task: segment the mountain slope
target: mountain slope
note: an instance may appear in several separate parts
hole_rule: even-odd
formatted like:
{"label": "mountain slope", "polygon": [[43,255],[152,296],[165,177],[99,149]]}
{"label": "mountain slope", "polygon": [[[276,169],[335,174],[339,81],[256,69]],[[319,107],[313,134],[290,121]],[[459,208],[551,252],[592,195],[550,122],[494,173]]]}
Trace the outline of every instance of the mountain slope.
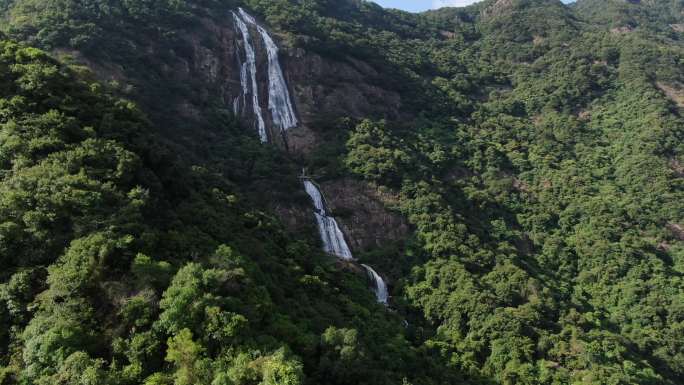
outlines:
{"label": "mountain slope", "polygon": [[[402,336],[401,320],[374,304],[361,276],[337,269],[309,241],[290,239],[272,217],[249,206],[231,182],[205,168],[186,163],[153,137],[154,129],[132,103],[110,97],[103,88],[58,63],[41,51],[3,40],[1,52],[2,128],[2,263],[1,309],[2,321],[2,383],[167,383],[194,383],[216,377],[228,381],[268,381],[273,376],[299,382],[305,375],[316,383],[360,359],[369,369],[357,368],[347,381],[395,382],[426,369],[414,348]],[[231,132],[231,120],[224,121],[225,134],[240,137],[240,131]],[[346,348],[340,358],[338,346]]]}
{"label": "mountain slope", "polygon": [[[365,1],[187,1],[136,3],[124,1],[17,0],[8,8],[5,32],[12,38],[49,50],[71,65],[71,70],[40,51],[4,42],[2,94],[2,254],[5,273],[0,291],[0,319],[5,323],[1,383],[222,384],[427,384],[450,383],[515,384],[679,384],[684,378],[684,209],[682,202],[684,52],[680,28],[682,1],[581,1],[571,7],[552,0],[489,0],[468,7],[415,14],[386,10]],[[230,14],[243,6],[277,39],[283,71],[301,124],[270,144],[259,145],[252,115],[231,110],[240,91],[244,42]],[[320,253],[311,204],[298,179],[301,169],[318,181],[359,262],[369,263],[391,283],[390,310],[375,305],[359,268]],[[261,96],[269,93],[266,49],[255,39],[256,79]]]}

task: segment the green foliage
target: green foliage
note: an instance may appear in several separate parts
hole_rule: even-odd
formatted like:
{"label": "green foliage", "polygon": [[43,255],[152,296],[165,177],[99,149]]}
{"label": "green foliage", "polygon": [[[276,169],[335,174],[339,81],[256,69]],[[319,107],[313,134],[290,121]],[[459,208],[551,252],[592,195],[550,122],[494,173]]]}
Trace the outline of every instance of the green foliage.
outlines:
{"label": "green foliage", "polygon": [[86,354],[82,352],[76,352],[69,356],[64,362],[56,374],[47,379],[37,382],[39,384],[63,384],[86,385],[98,385],[107,383],[106,373],[103,369],[105,362],[102,360],[93,360]]}
{"label": "green foliage", "polygon": [[86,294],[88,289],[94,289],[97,283],[103,279],[103,275],[108,266],[113,266],[125,251],[126,245],[133,241],[128,236],[121,239],[113,238],[111,234],[94,233],[86,238],[75,240],[68,249],[64,255],[56,264],[51,267],[47,281],[50,286],[50,295],[59,298],[66,298]]}
{"label": "green foliage", "polygon": [[[161,311],[159,325],[168,332],[173,334],[187,328],[197,328],[196,332],[207,329],[203,322],[218,322],[222,319],[231,323],[233,317],[228,314],[218,314],[216,309],[227,309],[235,301],[222,295],[222,294],[247,297],[245,277],[244,269],[225,270],[213,269],[206,270],[197,264],[189,264],[178,271],[171,284],[164,294],[160,305]],[[213,328],[219,325],[214,324]]]}
{"label": "green foliage", "polygon": [[[464,9],[445,9],[418,15],[384,10],[368,1],[182,1],[18,0],[0,2],[2,29],[12,37],[45,48],[69,51],[105,68],[121,68],[137,90],[131,93],[151,119],[132,102],[115,98],[87,72],[72,70],[38,49],[3,40],[0,44],[0,383],[47,384],[249,385],[350,384],[679,384],[684,376],[684,265],[682,187],[684,124],[672,90],[684,81],[680,1],[581,1],[570,8],[551,0],[485,1]],[[286,232],[263,202],[297,200],[299,165],[279,149],[260,145],[220,103],[201,95],[224,95],[202,83],[180,84],[160,75],[173,57],[186,60],[192,47],[182,38],[211,17],[222,27],[230,28],[228,10],[245,5],[268,25],[283,44],[374,70],[364,88],[382,87],[401,96],[401,117],[391,120],[379,99],[376,117],[313,117],[326,145],[300,160],[328,177],[356,176],[370,184],[412,223],[410,240],[362,255],[391,275],[394,313],[376,305],[363,276],[331,264],[312,242],[313,231]],[[167,106],[198,97],[203,122],[180,119]]]}
{"label": "green foliage", "polygon": [[[662,27],[650,30],[646,22],[632,37],[580,26],[569,9],[539,1],[483,2],[478,8],[483,37],[467,44],[463,55],[446,55],[450,44],[429,40],[444,72],[433,82],[452,105],[471,106],[473,110],[441,108],[428,119],[417,119],[408,130],[405,124],[365,122],[350,135],[345,162],[351,171],[370,182],[402,192],[397,204],[415,227],[417,241],[407,253],[420,256],[403,290],[407,300],[437,326],[436,335],[425,343],[463,371],[508,384],[568,383],[678,383],[682,376],[681,351],[665,340],[679,329],[682,321],[677,304],[684,289],[675,262],[677,236],[666,228],[674,213],[681,212],[681,175],[674,175],[668,162],[681,156],[682,119],[653,84],[680,79],[681,69],[673,71],[656,52],[667,52],[665,61],[677,62],[684,54],[678,41],[661,41]],[[410,154],[409,162],[391,162],[390,152]],[[487,63],[497,62],[500,75],[486,76]],[[665,2],[640,14],[650,18]],[[382,128],[382,134],[368,135],[369,127]],[[386,179],[377,170],[395,167]],[[470,98],[469,103],[459,102],[460,94]],[[566,33],[582,28],[574,37]],[[501,85],[502,73],[510,80]],[[467,83],[471,94],[461,92]],[[477,88],[492,92],[478,94]]]}
{"label": "green foliage", "polygon": [[401,150],[401,144],[398,139],[392,138],[386,130],[384,121],[377,124],[367,120],[359,124],[351,136],[347,144],[352,149],[346,159],[346,165],[354,172],[374,181],[385,181],[389,182],[401,175],[400,170],[402,170],[410,160],[409,156],[405,152]]}
{"label": "green foliage", "polygon": [[201,357],[203,352],[201,346],[197,345],[192,339],[192,334],[187,328],[179,331],[177,335],[169,339],[166,360],[174,364],[176,371],[174,374],[174,385],[196,385],[208,383],[206,369],[203,364]]}
{"label": "green foliage", "polygon": [[[95,337],[91,329],[84,325],[83,320],[91,316],[92,311],[82,304],[70,304],[70,306],[61,306],[49,315],[39,315],[33,318],[23,333],[24,346],[23,359],[27,363],[26,376],[30,379],[49,383],[51,377],[59,374],[63,370],[70,371],[69,368],[74,359],[69,359],[83,349],[88,349],[93,347],[95,343]],[[78,315],[71,313],[73,311],[81,311]]]}
{"label": "green foliage", "polygon": [[[236,180],[263,178],[279,167],[289,173],[288,165],[273,167],[283,158],[262,147],[232,120],[220,120],[227,128],[217,146],[239,155],[235,158],[215,157],[212,165],[194,166],[172,156],[172,150],[156,141],[151,124],[133,103],[119,100],[104,92],[104,88],[87,80],[38,50],[5,41],[0,42],[0,191],[0,246],[2,250],[0,296],[0,349],[3,382],[46,384],[196,384],[301,384],[308,380],[304,367],[318,368],[316,336],[330,325],[371,321],[371,308],[378,313],[377,330],[399,328],[397,320],[377,310],[362,277],[329,267],[327,258],[308,242],[290,239],[272,217],[251,208],[232,182],[218,175],[216,169],[232,169],[235,164],[252,164],[254,169],[227,173]],[[309,277],[313,277],[323,291],[309,297]],[[291,352],[290,345],[306,356],[306,361]],[[360,292],[361,304],[353,299]]]}
{"label": "green foliage", "polygon": [[263,364],[262,371],[262,379],[261,384],[266,385],[299,385],[303,384],[304,375],[302,364],[295,358],[290,357],[283,348],[281,348],[267,358]]}
{"label": "green foliage", "polygon": [[47,1],[22,0],[14,1],[10,8],[6,5],[2,8],[9,9],[9,34],[26,39],[37,45],[50,47],[59,46],[67,46],[83,49],[102,49],[97,46],[98,41],[109,33],[125,34],[125,31],[116,31],[116,26],[122,22],[139,26],[152,22],[170,24],[184,19],[191,7],[190,2],[174,0],[146,1],[142,2],[129,0],[111,1],[90,0],[83,2],[68,0],[53,0]]}
{"label": "green foliage", "polygon": [[131,267],[131,272],[135,277],[138,282],[138,286],[141,287],[150,286],[158,290],[168,286],[172,275],[172,267],[167,261],[154,261],[149,257],[143,254],[138,254],[135,258]]}

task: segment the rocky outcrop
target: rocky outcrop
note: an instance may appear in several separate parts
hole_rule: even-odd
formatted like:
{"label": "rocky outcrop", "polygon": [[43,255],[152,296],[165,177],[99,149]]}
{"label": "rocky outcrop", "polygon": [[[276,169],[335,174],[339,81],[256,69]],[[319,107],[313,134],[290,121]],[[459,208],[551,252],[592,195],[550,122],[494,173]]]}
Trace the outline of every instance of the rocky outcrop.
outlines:
{"label": "rocky outcrop", "polygon": [[384,89],[376,85],[380,74],[368,64],[349,58],[343,61],[335,61],[301,49],[295,49],[288,52],[284,59],[286,75],[291,86],[301,124],[298,128],[290,130],[287,137],[289,150],[295,153],[307,154],[320,143],[320,137],[317,133],[316,122],[322,119],[334,119],[340,117],[362,118],[370,116],[380,116],[391,120],[400,118],[401,101],[398,93]]}
{"label": "rocky outcrop", "polygon": [[[390,120],[398,119],[401,115],[401,100],[398,92],[392,91],[379,86],[382,75],[368,64],[349,57],[339,60],[334,60],[300,48],[290,48],[284,47],[281,51],[281,59],[286,80],[289,86],[297,115],[300,121],[298,126],[287,131],[284,144],[290,152],[301,155],[306,155],[319,145],[323,145],[318,122],[329,121],[344,117],[359,119],[371,116],[384,118]],[[260,84],[267,83],[261,79]]]}
{"label": "rocky outcrop", "polygon": [[[165,103],[159,103],[158,96],[148,102],[158,110],[146,109],[152,119],[161,120],[160,127],[177,126],[169,130],[168,138],[193,152],[202,148],[201,141],[210,141],[220,128],[210,127],[215,132],[205,132],[202,122],[207,119],[209,109],[218,105],[227,110],[233,110],[233,102],[242,92],[240,75],[244,54],[242,37],[236,30],[233,19],[227,15],[222,18],[202,18],[199,23],[177,32],[178,40],[171,51],[163,41],[152,38],[136,46],[136,60],[148,61],[150,72],[142,75],[125,67],[125,63],[111,62],[104,63],[94,62],[74,53],[78,60],[92,69],[102,81],[114,80],[135,91],[125,95],[145,104],[146,95],[163,95]],[[381,84],[390,84],[379,71],[367,63],[351,58],[329,57],[279,43],[282,70],[300,123],[296,128],[288,130],[284,140],[270,127],[270,137],[296,155],[305,157],[314,149],[324,144],[319,122],[343,117],[360,118],[372,117],[393,120],[402,117],[402,103],[398,92],[385,88]],[[330,197],[331,207],[354,251],[362,251],[380,246],[390,241],[403,239],[410,230],[402,216],[386,208],[393,197],[359,181],[344,179],[322,183],[323,192]],[[309,200],[304,196],[295,203],[281,203],[275,198],[270,206],[292,232],[309,232],[314,224]],[[264,110],[264,116],[268,116],[268,58],[263,42],[254,36],[253,43],[256,55],[260,104]],[[249,126],[253,126],[253,114],[249,107],[241,109],[239,118]],[[140,88],[140,83],[160,87],[153,92]],[[277,41],[278,37],[275,31],[269,31]],[[172,88],[182,84],[182,91]],[[153,80],[141,76],[156,76]],[[201,124],[191,124],[190,119]]]}
{"label": "rocky outcrop", "polygon": [[670,169],[673,171],[678,178],[684,178],[684,163],[680,162],[679,160],[675,158],[671,158],[669,162]]}
{"label": "rocky outcrop", "polygon": [[489,6],[482,10],[480,16],[484,20],[501,16],[510,12],[514,5],[514,0],[497,0]]}
{"label": "rocky outcrop", "polygon": [[674,236],[676,238],[679,240],[684,241],[684,226],[676,223],[668,223],[666,227]]}
{"label": "rocky outcrop", "polygon": [[[393,193],[384,191],[361,181],[348,178],[320,182],[320,187],[332,214],[335,218],[354,254],[385,246],[389,243],[404,240],[410,231],[410,227],[404,217],[399,213],[391,209],[398,197]],[[290,205],[275,203],[274,210],[277,215],[292,233],[308,232],[315,234],[314,226],[315,222],[312,212],[312,203],[302,190],[301,199],[297,199],[298,204]]]}
{"label": "rocky outcrop", "polygon": [[379,189],[357,180],[347,178],[321,183],[321,187],[340,226],[347,237],[354,251],[365,251],[385,245],[389,242],[405,239],[410,230],[407,222],[404,217],[397,212],[388,209],[397,199],[396,195]]}
{"label": "rocky outcrop", "polygon": [[610,33],[614,35],[620,35],[627,34],[633,32],[634,28],[631,26],[622,26],[620,27],[615,27],[611,29],[610,28]]}

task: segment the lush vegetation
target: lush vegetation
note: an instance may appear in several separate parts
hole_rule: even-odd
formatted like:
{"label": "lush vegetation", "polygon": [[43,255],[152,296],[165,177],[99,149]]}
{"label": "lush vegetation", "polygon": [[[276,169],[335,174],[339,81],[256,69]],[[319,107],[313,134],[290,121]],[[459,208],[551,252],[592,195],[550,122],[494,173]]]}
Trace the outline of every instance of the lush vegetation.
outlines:
{"label": "lush vegetation", "polygon": [[[347,167],[365,179],[403,192],[399,207],[416,227],[416,240],[408,251],[424,259],[403,282],[406,303],[419,308],[437,328],[437,335],[426,343],[437,346],[462,372],[477,373],[507,384],[565,383],[608,384],[676,384],[684,378],[682,333],[684,293],[681,235],[672,225],[682,222],[682,175],[671,166],[681,161],[684,123],[675,105],[657,89],[658,82],[675,83],[682,81],[682,44],[672,39],[672,29],[664,37],[661,30],[635,29],[633,33],[585,26],[568,11],[556,18],[550,11],[544,25],[516,17],[515,13],[494,15],[481,29],[493,31],[465,47],[466,54],[446,59],[445,75],[434,78],[432,83],[463,108],[443,117],[415,124],[410,131],[384,123],[362,122],[348,140]],[[531,31],[526,42],[511,41],[506,29],[536,26],[542,30]],[[502,64],[493,78],[482,77],[479,60]],[[494,89],[482,101],[473,97],[472,88]],[[450,43],[437,43],[433,54],[445,57]],[[593,12],[605,11],[601,5],[593,4]],[[568,33],[577,35],[567,44]]]}
{"label": "lush vegetation", "polygon": [[[618,1],[581,0],[570,8],[552,0],[489,0],[464,9],[447,9],[416,15],[382,9],[370,2],[321,0],[173,1],[17,0],[1,3],[9,38],[0,47],[0,384],[447,384],[680,384],[684,379],[684,124],[680,106],[663,90],[684,85],[684,3],[678,0]],[[278,32],[285,45],[300,47],[334,60],[360,59],[382,71],[378,83],[401,94],[408,119],[389,121],[374,118],[328,122],[327,144],[297,163],[279,149],[263,146],[220,105],[205,105],[202,126],[212,137],[189,149],[179,133],[199,128],[164,119],[155,97],[177,86],[148,84],[155,90],[129,94],[141,105],[120,99],[117,85],[100,85],[88,70],[66,66],[35,47],[75,50],[100,63],[130,64],[129,72],[140,71],[139,84],[165,60],[157,57],[141,63],[135,43],[150,32],[170,50],[183,51],[179,31],[238,5],[247,6]],[[298,190],[296,175],[302,164],[329,178],[350,175],[399,196],[391,205],[411,222],[414,232],[397,250],[379,250],[361,256],[393,279],[393,312],[375,304],[361,273],[335,264],[319,252],[314,229],[293,235],[258,205],[269,189],[280,190],[279,199],[306,200]],[[189,84],[183,92],[193,96],[202,84]]]}
{"label": "lush vegetation", "polygon": [[[311,242],[289,238],[271,215],[251,209],[233,182],[205,168],[185,163],[151,135],[150,124],[133,103],[111,97],[104,88],[55,61],[42,51],[4,40],[0,45],[0,100],[2,161],[0,247],[2,252],[0,384],[249,384],[347,383],[397,383],[408,377],[428,377],[429,366],[404,336],[400,319],[377,306],[362,276],[338,270]],[[225,130],[224,151],[241,154],[237,146],[258,146],[255,139],[228,117],[220,122]],[[258,155],[258,161],[275,170],[281,161],[275,154]]]}

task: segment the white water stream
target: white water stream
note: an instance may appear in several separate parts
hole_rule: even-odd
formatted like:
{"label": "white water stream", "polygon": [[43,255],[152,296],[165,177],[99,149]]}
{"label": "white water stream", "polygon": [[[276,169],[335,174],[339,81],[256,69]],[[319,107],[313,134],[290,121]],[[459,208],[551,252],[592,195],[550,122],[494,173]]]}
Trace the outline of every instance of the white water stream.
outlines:
{"label": "white water stream", "polygon": [[[316,218],[319,231],[323,244],[324,251],[347,261],[353,261],[353,256],[349,247],[334,217],[327,211],[325,201],[322,194],[317,186],[310,179],[304,179],[304,184],[306,192],[311,198],[315,206],[315,210],[314,214]],[[374,291],[379,302],[387,305],[389,296],[387,286],[381,277],[374,269],[362,263],[374,285]]]}
{"label": "white water stream", "polygon": [[[246,59],[241,68],[241,83],[243,96],[249,95],[251,90],[253,110],[260,139],[262,143],[268,142],[268,137],[266,131],[266,126],[263,118],[262,111],[259,100],[257,78],[256,56],[252,41],[250,32],[244,20],[237,14],[233,12],[233,17],[236,25],[240,31],[243,39]],[[249,76],[251,82],[247,81]],[[241,14],[245,11],[240,10]]]}
{"label": "white water stream", "polygon": [[[248,24],[257,30],[263,41],[268,58],[269,108],[272,124],[282,132],[297,126],[298,122],[279,60],[278,48],[266,29],[259,25],[256,20],[240,7],[237,12],[232,12],[235,24],[242,37],[245,53],[245,61],[241,63],[240,78],[242,90],[240,95],[233,101],[233,109],[236,115],[247,106],[247,95],[251,95],[253,112],[260,139],[264,143],[268,142],[268,136],[259,98],[257,55],[254,48]],[[335,218],[328,213],[324,199],[318,187],[310,179],[304,179],[305,190],[313,201],[315,208],[314,213],[323,245],[324,251],[346,261],[353,261],[353,255]],[[374,285],[374,289],[378,302],[387,304],[389,296],[387,286],[381,276],[368,265],[363,265]]]}
{"label": "white water stream", "polygon": [[324,249],[327,253],[332,254],[344,260],[352,260],[353,256],[334,217],[328,215],[323,197],[319,189],[314,183],[308,180],[304,180],[305,190],[312,199],[316,210],[314,213],[317,220],[320,235],[323,243]]}
{"label": "white water stream", "polygon": [[[281,132],[297,126],[298,122],[288,88],[279,59],[279,50],[276,44],[265,28],[258,24],[256,20],[243,9],[239,8],[238,13],[232,12],[235,22],[243,38],[246,55],[246,60],[242,66],[240,76],[242,88],[242,97],[250,93],[250,77],[253,109],[261,142],[268,142],[268,136],[258,96],[257,69],[257,56],[255,52],[248,24],[254,27],[260,35],[266,49],[268,60],[268,71],[269,109],[273,125]],[[234,100],[233,107],[235,114],[239,115],[240,105],[240,95]]]}
{"label": "white water stream", "polygon": [[369,265],[361,264],[366,270],[370,278],[373,282],[375,286],[374,290],[379,303],[387,304],[389,296],[387,286],[381,276],[373,269]]}

